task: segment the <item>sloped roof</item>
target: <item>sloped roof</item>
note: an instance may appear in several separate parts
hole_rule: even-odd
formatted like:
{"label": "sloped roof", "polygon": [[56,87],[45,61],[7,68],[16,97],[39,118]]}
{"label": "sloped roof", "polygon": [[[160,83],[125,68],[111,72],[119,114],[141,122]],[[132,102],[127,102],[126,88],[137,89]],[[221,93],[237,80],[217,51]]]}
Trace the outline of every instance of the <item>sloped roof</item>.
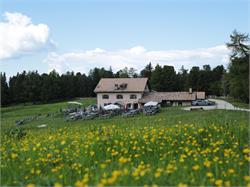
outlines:
{"label": "sloped roof", "polygon": [[[95,93],[114,92],[119,92],[117,93],[124,92],[144,92],[145,89],[147,84],[148,79],[146,78],[102,78],[97,85],[94,91]],[[117,90],[116,85],[121,85],[123,84],[127,85],[122,89],[118,89]]]}
{"label": "sloped roof", "polygon": [[138,100],[142,103],[145,103],[151,101],[155,101],[160,103],[163,101],[161,100],[172,101],[191,101],[196,100],[196,92],[191,93],[187,92],[150,92],[146,94],[142,97],[142,99]]}

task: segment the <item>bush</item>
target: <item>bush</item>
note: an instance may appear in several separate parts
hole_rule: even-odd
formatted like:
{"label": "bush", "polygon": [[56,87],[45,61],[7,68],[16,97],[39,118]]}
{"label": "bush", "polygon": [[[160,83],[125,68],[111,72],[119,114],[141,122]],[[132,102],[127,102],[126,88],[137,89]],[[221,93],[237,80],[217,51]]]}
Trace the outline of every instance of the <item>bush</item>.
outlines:
{"label": "bush", "polygon": [[24,128],[20,127],[14,127],[16,128],[12,128],[7,131],[7,135],[12,138],[20,139],[24,138],[27,134]]}

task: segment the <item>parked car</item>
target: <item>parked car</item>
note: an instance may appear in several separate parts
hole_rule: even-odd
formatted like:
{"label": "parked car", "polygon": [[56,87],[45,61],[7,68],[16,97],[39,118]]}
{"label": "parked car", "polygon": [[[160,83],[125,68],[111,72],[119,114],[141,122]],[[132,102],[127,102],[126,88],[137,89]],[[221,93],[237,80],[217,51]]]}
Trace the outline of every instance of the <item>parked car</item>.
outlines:
{"label": "parked car", "polygon": [[158,105],[156,106],[147,106],[143,108],[143,113],[146,115],[153,115],[157,113],[158,111],[159,113],[159,109]]}
{"label": "parked car", "polygon": [[207,100],[194,100],[196,101],[192,101],[192,106],[208,106],[215,105],[215,102]]}

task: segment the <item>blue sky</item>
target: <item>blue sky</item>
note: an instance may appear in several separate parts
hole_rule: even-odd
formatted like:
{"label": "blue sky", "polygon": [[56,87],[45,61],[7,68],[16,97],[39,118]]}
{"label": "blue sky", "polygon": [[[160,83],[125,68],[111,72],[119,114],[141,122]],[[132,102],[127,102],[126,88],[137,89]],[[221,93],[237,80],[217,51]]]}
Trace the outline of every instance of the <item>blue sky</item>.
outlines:
{"label": "blue sky", "polygon": [[[228,50],[223,46],[229,39],[230,33],[235,29],[246,34],[249,30],[249,17],[249,1],[245,0],[216,0],[199,1],[195,0],[165,0],[147,0],[122,0],[118,1],[104,0],[83,1],[71,0],[54,1],[10,0],[6,1],[1,0],[1,19],[2,27],[1,35],[5,36],[4,32],[13,33],[15,39],[19,28],[22,29],[21,33],[26,32],[26,28],[31,25],[37,28],[39,24],[45,24],[48,30],[40,28],[33,33],[30,31],[14,41],[10,52],[5,50],[10,45],[7,40],[10,34],[3,39],[6,46],[3,53],[7,53],[10,55],[1,58],[0,66],[2,71],[6,72],[8,76],[15,74],[23,70],[37,70],[41,73],[55,69],[61,73],[70,70],[88,73],[90,68],[103,66],[107,68],[111,65],[115,71],[125,66],[129,67],[134,66],[138,71],[150,61],[154,64],[165,64],[174,65],[177,71],[181,64],[188,68],[194,65],[202,66],[206,63],[210,63],[212,67],[221,64],[227,65],[228,61],[226,57]],[[28,17],[31,21],[27,24],[20,27],[7,27],[10,20],[6,20],[6,12],[10,13],[9,19],[21,20],[20,15]],[[32,40],[39,31],[46,41],[38,39]],[[29,43],[28,49],[21,45]],[[6,30],[5,27],[12,28],[13,31]],[[14,43],[19,47],[13,47]],[[15,13],[20,13],[18,17]]]}

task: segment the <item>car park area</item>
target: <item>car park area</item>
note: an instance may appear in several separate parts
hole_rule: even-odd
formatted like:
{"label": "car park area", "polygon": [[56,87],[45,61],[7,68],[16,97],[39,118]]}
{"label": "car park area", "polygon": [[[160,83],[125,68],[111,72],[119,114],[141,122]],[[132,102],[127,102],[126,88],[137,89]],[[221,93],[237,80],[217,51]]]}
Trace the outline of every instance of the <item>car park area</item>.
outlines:
{"label": "car park area", "polygon": [[[243,111],[247,111],[249,112],[250,110],[248,109],[244,109],[236,107],[231,104],[230,103],[223,100],[217,99],[210,99],[206,101],[205,100],[203,101],[204,105],[200,105],[202,104],[202,101],[201,103],[200,101],[198,105],[194,105],[193,104],[192,102],[192,104],[193,106],[189,107],[184,107],[183,110],[188,110],[188,111],[201,109],[202,110],[210,110],[217,109],[234,110]],[[194,104],[196,104],[198,103],[194,103]],[[211,104],[208,104],[209,103]]]}

